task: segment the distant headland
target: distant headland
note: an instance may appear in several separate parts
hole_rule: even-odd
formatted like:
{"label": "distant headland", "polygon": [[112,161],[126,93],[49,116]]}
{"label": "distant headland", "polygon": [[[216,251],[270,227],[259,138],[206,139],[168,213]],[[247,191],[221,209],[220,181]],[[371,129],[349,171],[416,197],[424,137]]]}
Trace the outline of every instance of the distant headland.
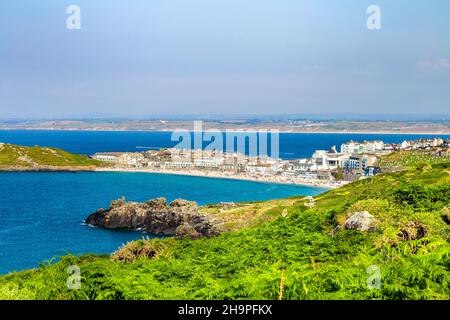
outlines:
{"label": "distant headland", "polygon": [[[214,129],[222,131],[245,130],[243,131],[275,130],[285,133],[350,133],[373,134],[450,134],[450,122],[449,117],[420,119],[416,120],[402,117],[391,120],[384,118],[376,118],[370,119],[366,117],[360,118],[351,117],[347,118],[330,120],[318,117],[300,118],[286,118],[277,117],[273,118],[201,118],[205,131]],[[106,131],[171,131],[183,129],[192,130],[192,120],[180,118],[163,118],[134,119],[120,118],[82,119],[9,119],[0,120],[0,130],[55,130]]]}

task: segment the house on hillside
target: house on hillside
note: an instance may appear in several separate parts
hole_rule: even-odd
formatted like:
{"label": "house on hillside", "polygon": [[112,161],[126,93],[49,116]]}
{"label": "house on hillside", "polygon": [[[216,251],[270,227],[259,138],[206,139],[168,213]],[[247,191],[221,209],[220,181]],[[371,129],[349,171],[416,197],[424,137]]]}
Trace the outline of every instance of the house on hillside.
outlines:
{"label": "house on hillside", "polygon": [[361,143],[352,141],[351,141],[341,145],[341,153],[346,154],[355,154],[372,153],[376,152],[381,151],[384,149],[384,142],[382,141],[365,141]]}
{"label": "house on hillside", "polygon": [[381,168],[376,166],[369,166],[364,170],[365,172],[365,176],[369,177],[374,176],[382,172]]}

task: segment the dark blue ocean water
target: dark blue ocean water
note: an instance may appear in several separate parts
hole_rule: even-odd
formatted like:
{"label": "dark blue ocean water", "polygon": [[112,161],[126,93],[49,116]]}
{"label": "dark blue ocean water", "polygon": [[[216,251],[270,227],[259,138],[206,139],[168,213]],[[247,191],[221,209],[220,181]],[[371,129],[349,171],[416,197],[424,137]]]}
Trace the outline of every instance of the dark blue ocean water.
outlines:
{"label": "dark blue ocean water", "polygon": [[140,232],[111,231],[88,227],[81,224],[85,217],[100,207],[107,207],[111,200],[124,196],[127,200],[142,201],[157,197],[163,196],[171,200],[178,198],[194,200],[201,204],[213,203],[221,201],[238,201],[261,200],[298,195],[313,195],[323,192],[323,189],[299,186],[279,185],[232,180],[145,173],[0,173],[0,274],[30,268],[37,267],[39,262],[68,253],[76,254],[87,253],[110,253],[126,242],[143,237]]}
{"label": "dark blue ocean water", "polygon": [[[146,148],[155,149],[169,147],[173,147],[177,142],[171,141],[171,132],[143,132],[119,131],[113,132],[91,131],[35,131],[13,130],[11,131],[0,131],[0,142],[5,142],[28,146],[37,145],[60,148],[71,152],[91,155],[96,152],[115,151],[142,151]],[[365,140],[382,140],[388,143],[398,143],[408,139],[412,140],[423,137],[428,137],[425,135],[407,135],[359,134],[327,134],[305,133],[280,133],[280,157],[284,159],[290,159],[310,157],[315,149],[328,149],[335,144],[339,149],[341,144],[350,140],[362,141]],[[439,137],[448,138],[449,136],[441,136]],[[432,137],[439,136],[434,134]]]}

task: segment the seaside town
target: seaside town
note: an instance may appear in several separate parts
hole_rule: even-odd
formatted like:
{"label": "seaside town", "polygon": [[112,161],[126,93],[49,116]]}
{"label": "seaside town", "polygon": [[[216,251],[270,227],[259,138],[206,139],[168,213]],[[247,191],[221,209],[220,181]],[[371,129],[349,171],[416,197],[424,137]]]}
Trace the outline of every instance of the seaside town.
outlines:
{"label": "seaside town", "polygon": [[350,182],[373,176],[383,171],[377,164],[377,158],[399,150],[432,150],[435,156],[450,156],[449,140],[438,138],[431,139],[420,139],[413,141],[404,141],[400,144],[386,143],[382,141],[366,141],[360,142],[350,141],[342,144],[339,149],[334,145],[328,150],[317,150],[313,153],[311,158],[297,159],[293,160],[273,159],[269,157],[252,157],[239,153],[229,153],[212,150],[181,150],[173,148],[140,152],[106,152],[96,153],[90,157],[98,160],[111,163],[115,166],[99,169],[110,171],[129,171],[166,173],[236,179],[276,183],[307,185],[329,188],[339,187]]}

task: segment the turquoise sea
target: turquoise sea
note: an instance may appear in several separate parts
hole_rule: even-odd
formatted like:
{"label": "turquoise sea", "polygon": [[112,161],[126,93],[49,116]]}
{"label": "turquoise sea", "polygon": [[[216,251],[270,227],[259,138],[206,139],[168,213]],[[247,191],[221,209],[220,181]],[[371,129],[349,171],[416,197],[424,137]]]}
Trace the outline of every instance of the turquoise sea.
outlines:
{"label": "turquoise sea", "polygon": [[127,200],[142,201],[163,196],[170,200],[181,198],[197,201],[200,205],[222,201],[238,201],[261,200],[299,195],[313,195],[324,191],[323,189],[299,186],[279,185],[232,180],[145,173],[101,173],[0,173],[0,274],[13,271],[37,267],[38,263],[53,257],[67,254],[98,253],[110,253],[126,242],[143,237],[142,233],[129,231],[111,231],[88,227],[82,224],[83,220],[92,212],[101,207],[107,207],[111,200],[124,196]]}
{"label": "turquoise sea", "polygon": [[[110,253],[126,242],[143,237],[140,232],[108,231],[81,225],[85,217],[100,207],[107,207],[111,200],[124,196],[129,200],[144,201],[152,198],[164,196],[170,201],[176,198],[183,198],[196,201],[200,204],[215,203],[221,201],[237,201],[264,200],[299,195],[313,195],[321,193],[323,189],[301,186],[280,185],[232,180],[143,173],[0,173],[0,274],[36,267],[45,260],[69,253],[75,254],[90,253]],[[169,132],[109,132],[87,131],[0,131],[0,142],[12,143],[31,146],[36,145],[55,147],[82,154],[91,154],[101,151],[134,151],[174,146]],[[315,149],[326,149],[350,140],[366,140],[380,139],[386,142],[400,142],[406,139],[416,139],[424,136],[418,135],[321,134],[280,134],[280,156],[286,159],[309,157]]]}

